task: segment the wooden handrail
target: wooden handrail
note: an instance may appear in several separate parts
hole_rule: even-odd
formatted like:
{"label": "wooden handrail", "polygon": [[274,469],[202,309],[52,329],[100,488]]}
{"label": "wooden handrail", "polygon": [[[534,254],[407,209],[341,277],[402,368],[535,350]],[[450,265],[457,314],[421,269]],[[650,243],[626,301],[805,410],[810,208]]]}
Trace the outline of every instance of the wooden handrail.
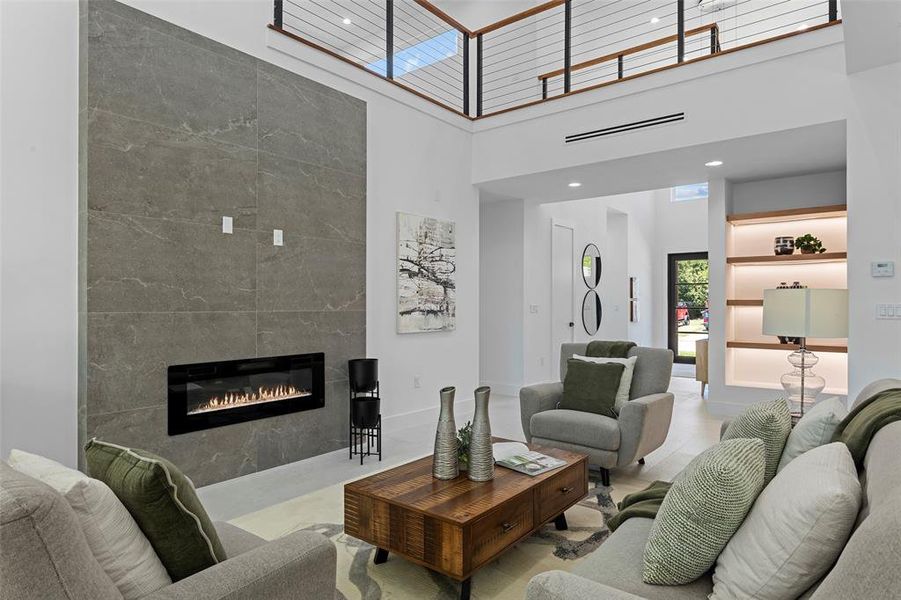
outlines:
{"label": "wooden handrail", "polygon": [[[633,54],[678,40],[678,34],[668,36],[639,45],[628,48],[624,50],[612,53],[572,65],[571,72],[593,66]],[[718,26],[715,22],[685,31],[685,38],[704,32],[713,31],[718,35]],[[564,74],[565,70],[563,68],[538,75],[538,80],[544,80]]]}
{"label": "wooden handrail", "polygon": [[475,33],[463,25],[458,21],[427,0],[413,0],[424,9],[470,38],[475,37]]}
{"label": "wooden handrail", "polygon": [[540,13],[557,7],[558,6],[565,4],[566,0],[550,0],[544,3],[520,12],[488,25],[472,32],[470,35],[472,37],[491,32]]}

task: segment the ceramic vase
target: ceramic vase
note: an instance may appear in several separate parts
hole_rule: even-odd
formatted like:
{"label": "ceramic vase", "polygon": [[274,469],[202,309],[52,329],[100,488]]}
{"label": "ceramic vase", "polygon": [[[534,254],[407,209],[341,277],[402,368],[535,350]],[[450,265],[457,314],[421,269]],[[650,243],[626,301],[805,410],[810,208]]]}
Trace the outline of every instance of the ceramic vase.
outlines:
{"label": "ceramic vase", "polygon": [[490,387],[484,386],[475,389],[475,411],[473,419],[472,434],[469,450],[469,466],[468,475],[470,480],[479,482],[492,480],[494,475],[494,464],[490,424],[489,420],[488,405],[490,393]]}
{"label": "ceramic vase", "polygon": [[435,439],[433,459],[433,476],[438,479],[445,480],[453,479],[459,476],[456,428],[453,409],[454,405],[455,387],[446,387],[440,390],[440,414]]}

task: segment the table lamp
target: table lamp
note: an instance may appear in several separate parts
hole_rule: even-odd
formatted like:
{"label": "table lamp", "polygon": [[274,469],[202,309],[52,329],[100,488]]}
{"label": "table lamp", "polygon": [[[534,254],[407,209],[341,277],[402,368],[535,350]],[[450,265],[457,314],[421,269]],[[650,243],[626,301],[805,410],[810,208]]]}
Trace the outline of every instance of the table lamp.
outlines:
{"label": "table lamp", "polygon": [[806,350],[806,338],[846,338],[848,334],[848,293],[846,289],[817,289],[809,288],[791,289],[764,289],[763,316],[763,333],[767,335],[785,336],[800,338],[800,348],[789,355],[788,360],[793,367],[792,371],[781,376],[781,383],[793,406],[796,402],[800,407],[800,414],[804,415],[805,403],[812,403],[825,386],[825,379],[810,370],[819,360],[814,353]]}

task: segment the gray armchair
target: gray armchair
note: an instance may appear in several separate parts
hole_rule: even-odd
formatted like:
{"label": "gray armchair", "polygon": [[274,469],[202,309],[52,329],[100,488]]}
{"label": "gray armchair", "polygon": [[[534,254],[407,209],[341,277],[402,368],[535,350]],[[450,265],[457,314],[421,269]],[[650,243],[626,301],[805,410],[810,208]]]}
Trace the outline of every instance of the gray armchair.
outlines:
{"label": "gray armchair", "polygon": [[[556,408],[563,395],[563,382],[544,383],[521,388],[520,393],[522,427],[528,442],[588,454],[590,464],[600,466],[604,485],[609,485],[609,469],[643,460],[646,455],[662,445],[668,433],[673,409],[674,395],[667,392],[672,371],[673,355],[672,350],[641,347],[633,347],[627,356],[637,356],[630,393],[630,401],[622,407],[617,419],[595,414]],[[565,378],[567,362],[574,354],[586,354],[587,343],[566,343],[561,346],[560,366],[561,380]]]}

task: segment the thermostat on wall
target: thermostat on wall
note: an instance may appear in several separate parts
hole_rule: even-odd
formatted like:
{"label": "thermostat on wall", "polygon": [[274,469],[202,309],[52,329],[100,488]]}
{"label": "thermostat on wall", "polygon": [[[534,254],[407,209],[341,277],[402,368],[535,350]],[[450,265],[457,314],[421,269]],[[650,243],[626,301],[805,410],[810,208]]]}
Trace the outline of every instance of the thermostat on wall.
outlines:
{"label": "thermostat on wall", "polygon": [[894,277],[894,261],[884,261],[882,262],[871,262],[871,277]]}

